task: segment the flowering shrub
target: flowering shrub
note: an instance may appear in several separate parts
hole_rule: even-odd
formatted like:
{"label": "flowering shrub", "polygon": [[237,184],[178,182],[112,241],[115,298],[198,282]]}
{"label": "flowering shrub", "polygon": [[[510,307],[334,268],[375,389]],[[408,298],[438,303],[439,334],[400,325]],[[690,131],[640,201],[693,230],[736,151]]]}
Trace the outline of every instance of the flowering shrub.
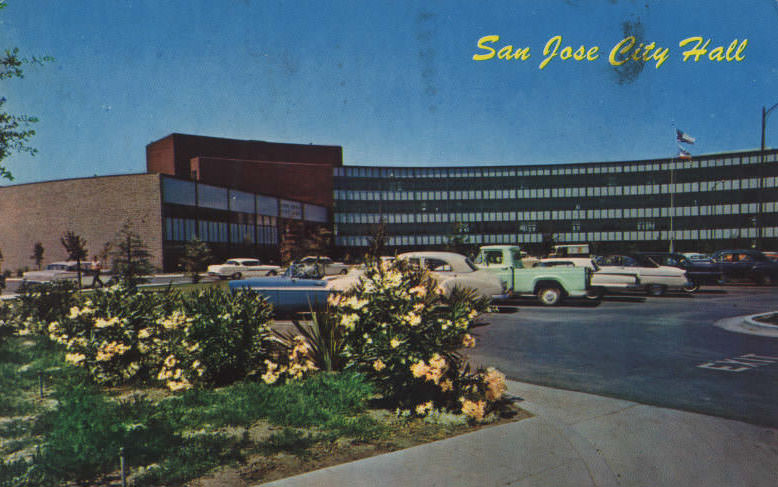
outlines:
{"label": "flowering shrub", "polygon": [[116,286],[105,290],[98,290],[74,305],[62,319],[48,324],[49,338],[67,347],[66,361],[73,365],[86,368],[96,382],[103,384],[141,383],[159,381],[173,391],[185,390],[197,385],[220,385],[229,383],[255,373],[261,373],[270,338],[269,328],[270,308],[266,301],[254,293],[238,293],[234,295],[222,290],[212,289],[186,295],[174,292],[161,294],[139,292],[135,287]]}
{"label": "flowering shrub", "polygon": [[475,346],[475,340],[469,332],[477,315],[489,305],[470,290],[455,289],[448,298],[427,271],[413,269],[403,262],[391,264],[376,264],[369,267],[355,288],[344,294],[331,296],[330,304],[345,334],[348,368],[355,369],[371,378],[390,404],[423,416],[435,409],[446,409],[464,413],[475,420],[482,420],[504,393],[504,376],[495,370],[470,372],[458,350],[462,348]]}
{"label": "flowering shrub", "polygon": [[39,335],[46,335],[48,323],[59,320],[66,315],[76,301],[76,284],[67,280],[61,280],[31,285],[24,285],[21,290],[19,298],[13,303],[13,320],[19,334],[24,335],[34,334]]}

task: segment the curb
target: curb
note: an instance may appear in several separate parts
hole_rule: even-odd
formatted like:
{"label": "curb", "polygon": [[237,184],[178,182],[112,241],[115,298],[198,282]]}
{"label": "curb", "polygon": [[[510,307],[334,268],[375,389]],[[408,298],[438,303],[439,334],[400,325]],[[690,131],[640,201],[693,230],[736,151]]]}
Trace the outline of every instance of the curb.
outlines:
{"label": "curb", "polygon": [[765,316],[778,313],[778,311],[768,312],[723,319],[714,323],[714,326],[733,332],[768,337],[778,338],[778,325],[774,325],[757,321],[754,319],[761,316]]}

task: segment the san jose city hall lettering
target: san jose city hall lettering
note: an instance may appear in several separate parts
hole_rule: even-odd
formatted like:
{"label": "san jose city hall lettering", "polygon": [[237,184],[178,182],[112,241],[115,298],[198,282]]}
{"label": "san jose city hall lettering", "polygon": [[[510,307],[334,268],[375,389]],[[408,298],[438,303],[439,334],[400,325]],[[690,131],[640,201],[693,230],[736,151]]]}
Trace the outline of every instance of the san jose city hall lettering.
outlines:
{"label": "san jose city hall lettering", "polygon": [[[683,49],[680,54],[681,61],[740,62],[745,59],[745,50],[748,45],[748,39],[733,39],[728,45],[713,43],[711,39],[700,36],[691,36],[680,41],[677,46]],[[607,62],[614,66],[620,66],[630,61],[652,63],[657,70],[671,57],[670,48],[661,46],[655,42],[640,42],[633,36],[628,36],[613,45],[607,54]],[[542,71],[550,62],[596,62],[601,56],[600,47],[566,42],[561,35],[553,35],[546,43],[542,51],[542,59],[538,66]],[[478,62],[491,60],[514,61],[528,61],[532,56],[531,47],[516,47],[512,44],[500,43],[500,35],[486,35],[477,40],[477,51],[471,59]]]}

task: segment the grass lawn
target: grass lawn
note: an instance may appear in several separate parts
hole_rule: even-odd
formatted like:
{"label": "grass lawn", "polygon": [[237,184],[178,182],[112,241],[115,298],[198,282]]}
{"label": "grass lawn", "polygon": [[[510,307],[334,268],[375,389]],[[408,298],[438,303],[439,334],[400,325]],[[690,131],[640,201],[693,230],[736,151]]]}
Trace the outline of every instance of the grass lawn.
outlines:
{"label": "grass lawn", "polygon": [[[119,485],[119,451],[123,451],[132,485],[226,485],[241,486],[280,478],[339,463],[404,448],[474,430],[484,425],[470,425],[460,416],[433,414],[425,420],[401,417],[382,408],[370,385],[358,376],[346,374],[321,374],[302,382],[273,387],[259,382],[244,382],[216,390],[193,390],[175,395],[163,389],[99,388],[88,385],[79,369],[65,365],[62,352],[39,337],[9,337],[0,348],[0,487],[23,485],[66,485],[78,481],[90,485]],[[529,416],[526,412],[516,409],[495,422],[515,421]]]}

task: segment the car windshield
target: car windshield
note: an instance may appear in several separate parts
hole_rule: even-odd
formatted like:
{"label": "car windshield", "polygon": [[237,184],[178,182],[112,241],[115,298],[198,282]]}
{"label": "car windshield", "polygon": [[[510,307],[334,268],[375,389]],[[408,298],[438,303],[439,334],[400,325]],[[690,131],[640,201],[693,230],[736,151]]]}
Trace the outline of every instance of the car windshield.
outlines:
{"label": "car windshield", "polygon": [[322,269],[313,262],[309,262],[299,261],[300,262],[295,262],[290,265],[284,274],[284,277],[303,279],[320,279],[323,275]]}

